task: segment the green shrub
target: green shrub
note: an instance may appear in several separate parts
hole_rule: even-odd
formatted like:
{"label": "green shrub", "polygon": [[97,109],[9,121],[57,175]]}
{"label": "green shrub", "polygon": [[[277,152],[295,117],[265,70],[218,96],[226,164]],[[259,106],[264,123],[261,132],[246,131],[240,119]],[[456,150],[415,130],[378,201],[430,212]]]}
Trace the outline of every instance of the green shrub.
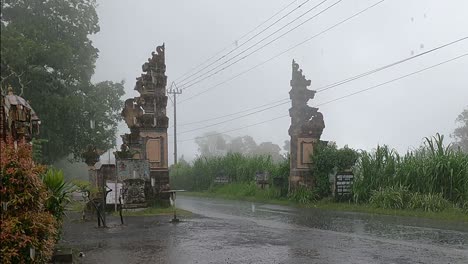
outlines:
{"label": "green shrub", "polygon": [[465,201],[465,202],[460,205],[462,206],[460,206],[462,211],[467,214],[468,214],[468,201]]}
{"label": "green shrub", "polygon": [[439,212],[444,210],[450,206],[450,202],[443,198],[442,194],[441,193],[435,194],[425,194],[415,193],[413,194],[412,194],[410,199],[408,208],[415,209],[421,209],[425,211],[432,212]]}
{"label": "green shrub", "polygon": [[[21,143],[15,148],[12,141],[8,139],[8,142],[2,142],[0,159],[1,181],[0,189],[1,201],[6,206],[6,210],[2,211],[2,221],[0,221],[0,257],[3,263],[47,263],[52,255],[57,235],[57,221],[51,213],[45,209],[45,205],[48,198],[48,193],[46,187],[38,175],[44,172],[45,167],[35,165],[32,159],[31,146],[25,143]],[[36,255],[35,260],[31,259],[29,252],[31,248],[35,249]]]}
{"label": "green shrub", "polygon": [[290,200],[301,204],[309,204],[309,203],[317,201],[319,197],[319,196],[316,190],[312,190],[301,186],[294,191],[292,192],[288,195]]}
{"label": "green shrub", "polygon": [[242,190],[241,195],[244,196],[255,196],[257,190],[257,186],[256,186],[255,182],[251,182],[247,184],[246,184],[244,188],[240,189]]}
{"label": "green shrub", "polygon": [[327,197],[331,195],[331,184],[329,179],[329,175],[337,171],[341,171],[352,168],[358,159],[358,152],[346,146],[340,149],[337,148],[336,144],[317,144],[311,157],[312,162],[311,173],[315,180],[315,188],[317,195],[321,198]]}
{"label": "green shrub", "polygon": [[50,194],[46,202],[46,209],[54,215],[59,222],[61,222],[65,212],[65,207],[70,201],[70,194],[74,189],[74,185],[66,181],[64,176],[63,171],[56,169],[51,167],[41,176],[42,180]]}
{"label": "green shrub", "polygon": [[407,188],[402,186],[392,187],[389,187],[373,191],[369,201],[371,205],[379,208],[392,209],[403,209],[407,207],[410,197],[410,195]]}

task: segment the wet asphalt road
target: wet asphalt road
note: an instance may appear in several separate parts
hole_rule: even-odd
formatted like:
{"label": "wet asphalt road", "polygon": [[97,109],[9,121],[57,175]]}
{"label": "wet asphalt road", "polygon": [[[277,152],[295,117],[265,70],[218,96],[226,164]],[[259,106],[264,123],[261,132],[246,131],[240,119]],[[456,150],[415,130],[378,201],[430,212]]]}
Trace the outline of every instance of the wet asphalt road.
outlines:
{"label": "wet asphalt road", "polygon": [[183,218],[181,223],[175,225],[168,223],[170,216],[138,217],[127,217],[125,226],[118,225],[117,218],[110,217],[110,228],[97,230],[95,222],[82,223],[72,220],[75,215],[64,225],[63,245],[85,253],[85,257],[78,259],[78,263],[468,263],[468,224],[402,217],[384,216],[354,213],[326,211],[315,209],[300,209],[282,206],[216,199],[179,196],[177,200],[178,207],[194,212],[192,216]]}

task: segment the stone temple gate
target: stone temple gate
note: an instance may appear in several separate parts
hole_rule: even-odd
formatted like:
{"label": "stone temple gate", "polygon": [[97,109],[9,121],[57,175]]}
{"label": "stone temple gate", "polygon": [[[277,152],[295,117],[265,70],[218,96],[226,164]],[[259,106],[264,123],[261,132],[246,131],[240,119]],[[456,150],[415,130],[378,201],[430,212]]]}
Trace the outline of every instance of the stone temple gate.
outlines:
{"label": "stone temple gate", "polygon": [[318,112],[318,108],[311,107],[307,105],[308,101],[314,98],[316,91],[307,89],[311,85],[311,81],[306,79],[297,63],[293,59],[292,66],[292,79],[290,82],[291,88],[289,95],[293,106],[288,110],[291,118],[291,124],[289,129],[290,141],[290,167],[289,186],[290,190],[294,190],[300,186],[313,187],[314,182],[310,172],[311,161],[310,156],[312,155],[314,147],[319,141],[322,133],[325,126],[322,113]]}
{"label": "stone temple gate", "polygon": [[167,98],[166,93],[167,77],[165,73],[166,69],[165,60],[165,44],[157,47],[151,58],[142,66],[143,73],[136,81],[135,90],[139,92],[140,96],[126,100],[122,114],[123,118],[130,130],[129,134],[122,135],[123,143],[120,151],[115,153],[119,180],[123,181],[122,194],[125,204],[144,205],[156,199],[161,199],[162,192],[169,189],[167,128],[169,119],[166,115]]}

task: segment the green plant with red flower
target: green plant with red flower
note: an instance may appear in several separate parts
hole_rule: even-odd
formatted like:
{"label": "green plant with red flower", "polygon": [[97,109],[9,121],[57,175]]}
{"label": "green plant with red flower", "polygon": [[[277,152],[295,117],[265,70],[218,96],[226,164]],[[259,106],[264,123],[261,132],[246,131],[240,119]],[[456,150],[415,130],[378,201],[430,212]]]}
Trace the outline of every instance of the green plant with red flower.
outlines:
{"label": "green plant with red flower", "polygon": [[[7,142],[1,142],[1,154],[0,158],[1,172],[1,179],[0,192],[2,205],[0,242],[1,240],[0,254],[2,257],[2,263],[46,263],[52,255],[57,236],[57,231],[58,223],[56,219],[45,207],[49,194],[46,187],[39,177],[39,175],[45,172],[45,167],[34,164],[32,159],[31,146],[23,142],[18,144],[16,149],[10,138]],[[31,248],[36,252],[32,258],[30,252]]]}

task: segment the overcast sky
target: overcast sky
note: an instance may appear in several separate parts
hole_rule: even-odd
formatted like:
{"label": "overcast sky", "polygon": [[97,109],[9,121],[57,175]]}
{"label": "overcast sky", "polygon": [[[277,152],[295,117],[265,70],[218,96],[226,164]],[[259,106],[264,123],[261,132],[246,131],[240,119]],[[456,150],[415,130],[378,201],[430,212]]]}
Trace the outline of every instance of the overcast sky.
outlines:
{"label": "overcast sky", "polygon": [[[387,0],[356,17],[299,46],[269,62],[190,100],[187,98],[228,79],[315,35],[375,3],[380,0],[344,0],[290,33],[219,73],[195,85],[188,87],[177,100],[184,101],[178,105],[179,154],[191,160],[197,153],[197,147],[192,139],[210,131],[223,132],[286,115],[290,106],[286,104],[260,113],[212,127],[206,127],[221,120],[187,126],[181,126],[186,123],[225,115],[288,98],[292,58],[298,62],[306,77],[312,81],[311,89],[316,89],[468,36],[468,0]],[[100,51],[94,80],[126,81],[125,99],[139,95],[134,91],[135,78],[141,74],[141,66],[159,44],[165,43],[168,85],[225,47],[224,54],[249,38],[306,0],[298,0],[282,13],[244,39],[237,39],[289,4],[292,0],[184,0],[159,1],[151,0],[97,0],[101,31],[92,37],[94,44]],[[339,146],[348,145],[355,148],[370,150],[378,144],[387,144],[401,151],[419,146],[423,138],[439,132],[448,137],[455,127],[455,119],[468,105],[468,55],[459,59],[409,77],[319,107],[324,116],[326,127],[321,139],[337,142]],[[468,39],[456,44],[377,73],[317,94],[309,105],[317,105],[390,80],[458,56],[468,53]],[[290,119],[286,117],[226,134],[233,136],[251,135],[257,142],[271,141],[281,146],[289,138],[288,131]],[[281,21],[230,54],[232,56],[254,44],[324,0],[310,0]],[[338,1],[330,0],[242,55],[247,54]],[[170,138],[169,153],[172,162],[173,128],[168,130]],[[168,113],[172,125],[172,107],[169,101]],[[120,133],[128,131],[122,123]],[[187,133],[182,132],[196,128],[202,129]]]}

